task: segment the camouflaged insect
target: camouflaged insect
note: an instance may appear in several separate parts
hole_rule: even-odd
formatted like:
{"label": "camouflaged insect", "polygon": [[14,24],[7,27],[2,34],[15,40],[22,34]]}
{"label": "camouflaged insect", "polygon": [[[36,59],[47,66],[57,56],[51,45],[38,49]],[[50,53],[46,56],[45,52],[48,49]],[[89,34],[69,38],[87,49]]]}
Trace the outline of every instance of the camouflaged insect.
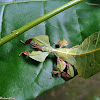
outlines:
{"label": "camouflaged insect", "polygon": [[60,41],[58,41],[58,43],[60,47],[55,49],[50,46],[49,39],[47,35],[36,36],[30,39],[26,40],[27,41],[23,44],[30,44],[33,39],[34,43],[33,45],[32,43],[32,47],[35,48],[39,49],[41,51],[32,51],[31,53],[27,51],[21,52],[24,54],[37,61],[42,62],[44,61],[49,54],[50,53],[54,53],[57,57],[57,69],[58,67],[59,71],[53,71],[51,72],[55,74],[62,73],[60,74],[64,77],[73,77],[74,75],[73,65],[77,70],[78,74],[78,75],[84,78],[88,78],[93,75],[100,71],[100,32],[97,32],[93,34],[86,38],[82,43],[82,44],[74,46],[75,47],[69,48],[61,48],[63,47],[69,44],[68,43],[65,39],[64,39]]}

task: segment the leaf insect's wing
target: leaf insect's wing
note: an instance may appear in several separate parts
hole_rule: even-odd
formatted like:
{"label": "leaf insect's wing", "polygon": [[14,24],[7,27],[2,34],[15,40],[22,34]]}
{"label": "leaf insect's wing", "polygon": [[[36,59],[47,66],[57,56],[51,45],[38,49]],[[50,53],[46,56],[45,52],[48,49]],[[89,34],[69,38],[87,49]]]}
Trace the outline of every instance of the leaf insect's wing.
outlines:
{"label": "leaf insect's wing", "polygon": [[35,45],[39,45],[42,46],[43,45],[50,46],[49,39],[47,35],[39,35],[41,36],[36,36],[31,39],[33,40]]}
{"label": "leaf insect's wing", "polygon": [[78,45],[68,49],[69,48],[60,48],[56,49],[61,51],[60,53],[56,53],[56,56],[60,56],[58,57],[63,58],[64,61],[66,61],[72,65],[76,68],[79,76],[85,78],[85,79],[90,77],[99,72],[100,72],[100,31],[92,34],[83,41],[82,44]]}
{"label": "leaf insect's wing", "polygon": [[71,77],[71,76],[65,72],[62,72],[61,76],[62,75],[64,77],[72,78]]}
{"label": "leaf insect's wing", "polygon": [[72,77],[74,77],[74,70],[71,64],[67,63],[67,74],[71,76]]}
{"label": "leaf insect's wing", "polygon": [[36,51],[32,51],[30,54],[28,51],[24,51],[23,54],[24,54],[37,61],[42,62],[46,59],[45,58],[50,54],[47,52]]}
{"label": "leaf insect's wing", "polygon": [[64,40],[58,41],[58,43],[60,46],[61,47],[67,46],[68,44],[67,40],[63,39]]}
{"label": "leaf insect's wing", "polygon": [[71,78],[71,76],[66,72],[64,72],[64,70],[66,67],[67,63],[58,57],[57,60],[57,68],[61,71],[61,75],[64,77],[68,77]]}
{"label": "leaf insect's wing", "polygon": [[66,62],[61,59],[58,57],[57,60],[57,68],[62,72],[66,67]]}

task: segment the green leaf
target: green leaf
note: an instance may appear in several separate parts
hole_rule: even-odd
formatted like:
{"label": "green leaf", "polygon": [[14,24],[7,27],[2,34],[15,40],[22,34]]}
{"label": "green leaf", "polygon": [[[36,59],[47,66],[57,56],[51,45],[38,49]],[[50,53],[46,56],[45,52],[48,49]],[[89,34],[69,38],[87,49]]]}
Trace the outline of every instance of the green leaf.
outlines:
{"label": "green leaf", "polygon": [[[88,36],[95,32],[100,31],[100,8],[96,6],[91,6],[87,5],[83,2],[55,16],[33,28],[29,30],[23,34],[4,45],[0,47],[0,97],[12,97],[17,99],[15,100],[31,100],[36,97],[45,92],[69,80],[68,78],[62,79],[64,78],[53,77],[51,80],[50,78],[52,70],[55,69],[56,65],[56,57],[51,55],[47,57],[47,58],[44,63],[39,63],[25,56],[18,56],[20,52],[26,51],[30,51],[28,52],[34,51],[28,45],[24,45],[18,41],[22,40],[24,41],[35,36],[42,35],[48,35],[50,39],[50,43],[54,48],[54,46],[53,42],[57,42],[56,43],[64,38],[68,41],[69,45],[66,47],[71,47],[82,43],[83,40]],[[60,0],[62,1],[58,1],[40,2],[27,2],[17,3],[1,4],[0,7],[0,38],[4,37],[5,36],[11,32],[19,28],[37,18],[54,9],[71,0],[66,0],[64,1]]]}

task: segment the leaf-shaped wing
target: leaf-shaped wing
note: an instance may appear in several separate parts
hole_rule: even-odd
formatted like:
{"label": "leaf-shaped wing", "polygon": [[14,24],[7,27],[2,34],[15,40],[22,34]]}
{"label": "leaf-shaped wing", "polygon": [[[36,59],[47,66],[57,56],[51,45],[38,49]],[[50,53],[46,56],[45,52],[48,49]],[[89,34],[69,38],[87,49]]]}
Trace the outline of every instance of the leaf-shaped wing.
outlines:
{"label": "leaf-shaped wing", "polygon": [[82,44],[75,47],[69,48],[71,49],[65,48],[60,48],[56,49],[58,50],[58,54],[56,51],[56,55],[65,61],[66,61],[72,65],[75,65],[73,66],[77,69],[79,76],[86,78],[88,78],[97,73],[100,72],[100,32],[97,32],[93,34],[86,38],[82,43]]}
{"label": "leaf-shaped wing", "polygon": [[32,51],[29,55],[29,57],[37,61],[42,62],[43,62],[48,55],[50,53],[46,52],[36,51]]}
{"label": "leaf-shaped wing", "polygon": [[66,67],[66,62],[59,58],[57,58],[57,68],[62,72]]}
{"label": "leaf-shaped wing", "polygon": [[74,75],[74,70],[71,64],[68,63],[67,66],[67,72],[72,78]]}
{"label": "leaf-shaped wing", "polygon": [[32,38],[34,42],[34,44],[42,46],[43,45],[50,46],[49,39],[47,35],[39,35],[41,36],[36,36]]}
{"label": "leaf-shaped wing", "polygon": [[37,61],[42,62],[43,62],[48,55],[50,53],[46,52],[36,51],[32,51],[30,54],[28,51],[24,51],[23,54],[27,55],[31,58]]}

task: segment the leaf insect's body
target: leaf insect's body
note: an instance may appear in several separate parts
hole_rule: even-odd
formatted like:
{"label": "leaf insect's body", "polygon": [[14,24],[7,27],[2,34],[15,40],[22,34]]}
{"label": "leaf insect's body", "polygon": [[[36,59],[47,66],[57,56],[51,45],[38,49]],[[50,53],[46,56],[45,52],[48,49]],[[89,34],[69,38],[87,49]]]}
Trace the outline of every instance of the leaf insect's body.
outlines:
{"label": "leaf insect's body", "polygon": [[[62,71],[62,76],[64,76],[68,77],[68,76],[72,77],[74,76],[74,72],[72,66],[72,65],[77,69],[79,76],[81,76],[85,78],[87,78],[93,75],[98,72],[99,72],[100,68],[100,58],[99,60],[100,54],[100,37],[99,39],[100,32],[99,32],[92,34],[92,35],[85,39],[81,45],[78,45],[71,48],[61,48],[64,46],[68,45],[68,42],[65,40],[59,41],[58,43],[60,46],[60,48],[57,48],[55,49],[51,47],[49,41],[48,36],[44,35],[34,37],[34,38],[29,39],[24,43],[27,44],[31,44],[29,43],[33,40],[35,45],[32,45],[36,48],[41,49],[41,51],[32,51],[31,53],[27,52],[29,53],[26,52],[28,51],[22,52],[27,55],[33,59],[39,61],[39,62],[43,62],[48,55],[50,53],[54,53],[57,57],[57,67],[60,71],[61,73]],[[67,64],[67,69],[66,76],[64,70],[66,67]],[[56,74],[55,70],[54,73]]]}

